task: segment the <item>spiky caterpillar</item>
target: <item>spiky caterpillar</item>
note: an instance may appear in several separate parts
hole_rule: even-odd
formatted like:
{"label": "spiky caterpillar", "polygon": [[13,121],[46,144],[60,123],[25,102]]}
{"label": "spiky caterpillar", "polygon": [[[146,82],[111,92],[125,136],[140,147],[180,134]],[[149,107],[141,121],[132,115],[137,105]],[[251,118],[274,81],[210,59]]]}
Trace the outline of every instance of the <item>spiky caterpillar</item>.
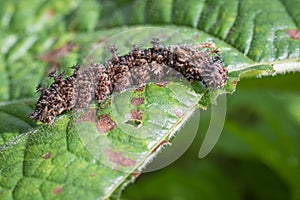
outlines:
{"label": "spiky caterpillar", "polygon": [[157,39],[152,39],[153,47],[148,49],[140,50],[135,45],[132,51],[122,56],[117,56],[115,47],[110,48],[113,58],[107,61],[103,64],[92,64],[85,70],[79,72],[79,65],[73,66],[74,70],[73,74],[65,79],[63,77],[63,73],[56,75],[56,71],[49,74],[49,77],[54,78],[54,82],[47,88],[37,87],[37,91],[41,92],[41,96],[37,102],[35,111],[30,116],[31,119],[48,124],[52,123],[55,116],[67,110],[70,110],[75,107],[80,109],[84,108],[94,99],[100,103],[114,91],[123,91],[130,85],[140,85],[144,84],[152,78],[158,80],[163,76],[173,73],[168,69],[173,69],[180,73],[190,82],[197,81],[201,81],[208,89],[219,89],[227,82],[227,71],[224,66],[218,51],[213,44],[207,42],[202,44],[174,46],[160,46]]}

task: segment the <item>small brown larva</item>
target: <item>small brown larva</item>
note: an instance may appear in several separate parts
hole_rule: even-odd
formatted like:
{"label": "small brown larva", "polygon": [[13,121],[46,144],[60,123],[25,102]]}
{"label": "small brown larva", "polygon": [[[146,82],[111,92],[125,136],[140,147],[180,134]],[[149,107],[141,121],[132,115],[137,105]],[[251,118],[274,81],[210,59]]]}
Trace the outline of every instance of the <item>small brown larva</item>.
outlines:
{"label": "small brown larva", "polygon": [[132,51],[122,56],[117,56],[115,47],[110,48],[112,55],[112,59],[107,61],[103,64],[92,64],[85,70],[79,72],[79,65],[73,66],[74,70],[73,74],[65,79],[63,77],[63,73],[56,75],[56,71],[48,75],[53,78],[54,82],[47,88],[43,88],[38,85],[37,91],[42,93],[36,104],[36,109],[30,116],[31,119],[48,124],[52,123],[55,116],[67,110],[70,110],[75,107],[80,109],[84,108],[94,99],[100,103],[114,91],[122,91],[132,84],[139,85],[144,84],[151,79],[159,80],[163,76],[168,75],[170,73],[170,68],[175,70],[184,76],[189,82],[200,81],[205,86],[210,89],[218,89],[225,85],[227,78],[227,71],[222,62],[219,52],[212,43],[207,42],[202,44],[164,46],[160,46],[157,39],[152,40],[153,47],[141,50],[134,46]]}

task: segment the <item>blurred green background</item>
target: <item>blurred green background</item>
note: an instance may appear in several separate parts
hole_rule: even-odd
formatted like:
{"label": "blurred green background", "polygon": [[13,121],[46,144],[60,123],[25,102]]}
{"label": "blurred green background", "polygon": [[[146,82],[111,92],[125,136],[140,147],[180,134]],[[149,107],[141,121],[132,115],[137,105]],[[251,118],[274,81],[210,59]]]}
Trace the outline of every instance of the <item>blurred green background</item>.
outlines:
{"label": "blurred green background", "polygon": [[[184,155],[170,166],[158,171],[142,174],[135,183],[128,186],[122,195],[122,199],[239,199],[300,199],[300,89],[300,75],[292,73],[273,77],[265,77],[258,79],[244,79],[239,82],[235,93],[227,96],[227,116],[223,132],[217,144],[211,153],[203,159],[198,159],[198,152],[210,119],[210,112],[201,112],[201,119],[198,134],[192,145]],[[32,107],[36,97],[32,97],[37,82],[47,80],[43,78],[56,65],[64,66],[66,70],[80,59],[75,47],[65,48],[58,52],[56,57],[47,53],[73,40],[77,35],[104,30],[109,30],[114,27],[137,24],[174,24],[187,26],[206,31],[216,37],[221,31],[217,27],[210,29],[207,23],[203,29],[191,20],[188,15],[194,15],[196,8],[197,0],[183,1],[159,0],[139,1],[123,0],[113,1],[79,0],[73,1],[69,0],[65,1],[54,0],[50,1],[30,0],[22,1],[1,1],[0,14],[1,27],[0,32],[0,43],[1,47],[0,62],[0,102],[2,106],[7,102],[29,100]],[[181,3],[186,10],[187,16],[177,23],[169,20],[167,11],[176,2]],[[22,132],[36,124],[25,118],[26,124],[19,124],[15,130]],[[8,141],[11,136],[1,136],[2,142]],[[129,15],[131,5],[136,9],[133,15]],[[24,108],[23,118],[32,109]],[[286,1],[283,7],[293,3],[298,1]],[[299,27],[299,17],[294,20]],[[6,127],[1,127],[1,132],[7,131]],[[291,7],[287,7],[290,13],[294,12]],[[213,0],[206,3],[213,4]]]}

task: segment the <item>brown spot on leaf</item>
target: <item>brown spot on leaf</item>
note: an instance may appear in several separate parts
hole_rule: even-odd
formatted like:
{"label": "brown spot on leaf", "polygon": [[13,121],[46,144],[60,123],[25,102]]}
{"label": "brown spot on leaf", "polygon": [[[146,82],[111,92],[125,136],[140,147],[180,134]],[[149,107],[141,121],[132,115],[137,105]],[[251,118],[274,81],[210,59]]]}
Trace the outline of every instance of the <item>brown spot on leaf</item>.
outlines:
{"label": "brown spot on leaf", "polygon": [[162,81],[164,82],[159,82],[155,84],[160,87],[164,87],[169,83],[171,82],[169,81]]}
{"label": "brown spot on leaf", "polygon": [[139,110],[131,110],[130,113],[131,119],[140,120],[142,120],[143,116],[143,112]]}
{"label": "brown spot on leaf", "polygon": [[152,151],[152,153],[156,152],[158,149],[166,145],[169,145],[171,143],[167,140],[164,140],[160,142],[161,143],[157,145]]}
{"label": "brown spot on leaf", "polygon": [[64,44],[60,47],[57,49],[51,51],[47,53],[40,56],[39,57],[40,60],[48,62],[49,64],[53,64],[57,63],[60,58],[65,56],[69,54],[72,50],[76,48],[77,47],[73,44],[68,43]]}
{"label": "brown spot on leaf", "polygon": [[43,155],[43,159],[46,159],[44,160],[51,158],[51,154],[52,153],[48,152]]}
{"label": "brown spot on leaf", "polygon": [[131,100],[131,104],[136,106],[140,105],[144,103],[144,97],[137,97],[132,99]]}
{"label": "brown spot on leaf", "polygon": [[233,85],[237,85],[238,81],[238,79],[234,80],[232,83]]}
{"label": "brown spot on leaf", "polygon": [[289,37],[296,40],[300,40],[300,31],[296,29],[289,29],[291,30],[287,30],[286,33],[288,36],[289,34]]}
{"label": "brown spot on leaf", "polygon": [[116,168],[120,165],[125,166],[123,167],[133,166],[135,163],[135,161],[129,158],[124,156],[119,153],[113,151],[109,149],[105,149],[105,152],[109,159],[109,160],[115,164],[115,168]]}
{"label": "brown spot on leaf", "polygon": [[143,92],[145,87],[145,85],[139,87],[135,90],[138,92]]}
{"label": "brown spot on leaf", "polygon": [[136,172],[132,174],[134,175],[133,176],[136,178],[140,176],[141,174],[141,172]]}
{"label": "brown spot on leaf", "polygon": [[94,177],[95,175],[96,174],[92,173],[91,172],[90,177]]}
{"label": "brown spot on leaf", "polygon": [[99,116],[98,115],[97,122],[97,127],[98,131],[102,132],[100,133],[105,133],[112,130],[112,129],[116,127],[116,124],[111,118],[108,114],[103,114]]}
{"label": "brown spot on leaf", "polygon": [[53,193],[56,195],[60,194],[62,192],[62,188],[63,187],[59,186],[53,189]]}
{"label": "brown spot on leaf", "polygon": [[55,16],[54,15],[54,11],[51,9],[49,9],[45,11],[46,16],[51,17]]}
{"label": "brown spot on leaf", "polygon": [[96,120],[96,109],[92,108],[94,109],[90,109],[85,112],[76,119],[76,122],[94,122],[95,124]]}
{"label": "brown spot on leaf", "polygon": [[175,111],[175,115],[179,118],[181,118],[183,115],[184,114],[182,110],[178,108],[175,108],[174,113]]}
{"label": "brown spot on leaf", "polygon": [[193,37],[193,39],[198,39],[200,37],[199,34],[195,34]]}

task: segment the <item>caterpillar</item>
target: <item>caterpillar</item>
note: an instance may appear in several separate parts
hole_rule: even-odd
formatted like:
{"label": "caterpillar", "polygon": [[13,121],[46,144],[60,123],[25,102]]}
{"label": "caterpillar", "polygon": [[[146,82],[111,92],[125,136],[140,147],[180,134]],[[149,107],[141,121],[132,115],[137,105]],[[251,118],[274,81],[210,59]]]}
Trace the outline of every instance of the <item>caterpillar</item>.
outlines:
{"label": "caterpillar", "polygon": [[131,85],[141,85],[152,79],[159,80],[164,76],[172,73],[170,69],[179,73],[190,82],[199,81],[209,89],[219,89],[224,86],[228,78],[227,71],[225,67],[219,51],[212,42],[206,42],[202,44],[180,45],[160,46],[158,38],[154,38],[151,42],[153,46],[150,48],[140,50],[137,45],[133,45],[132,51],[122,56],[117,55],[117,49],[114,47],[109,47],[113,57],[103,64],[97,63],[90,64],[85,70],[79,70],[80,65],[73,66],[74,71],[71,76],[64,78],[64,72],[57,74],[56,70],[47,75],[55,80],[48,88],[44,88],[39,84],[36,90],[42,94],[37,101],[35,111],[28,116],[34,120],[48,124],[52,124],[54,117],[65,111],[68,111],[74,108],[79,109],[84,109],[93,99],[100,103],[104,101],[114,91],[123,91]]}

